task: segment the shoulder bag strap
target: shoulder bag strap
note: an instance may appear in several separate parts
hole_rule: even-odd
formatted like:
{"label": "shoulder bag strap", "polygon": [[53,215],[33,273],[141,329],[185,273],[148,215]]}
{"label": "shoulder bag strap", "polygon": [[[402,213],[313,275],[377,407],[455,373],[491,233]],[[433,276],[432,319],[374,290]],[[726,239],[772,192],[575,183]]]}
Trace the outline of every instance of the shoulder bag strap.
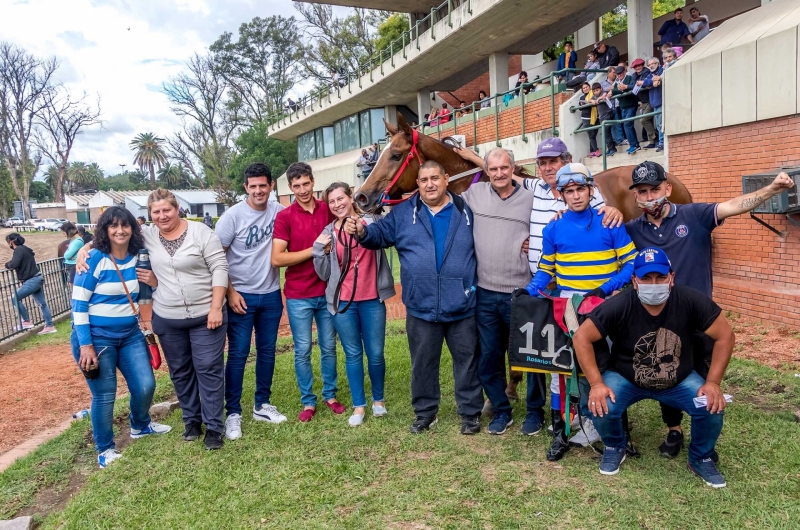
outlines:
{"label": "shoulder bag strap", "polygon": [[140,317],[139,313],[136,308],[126,284],[119,268],[115,259],[113,255],[109,255],[111,258],[126,294],[128,300],[134,314],[138,320]]}

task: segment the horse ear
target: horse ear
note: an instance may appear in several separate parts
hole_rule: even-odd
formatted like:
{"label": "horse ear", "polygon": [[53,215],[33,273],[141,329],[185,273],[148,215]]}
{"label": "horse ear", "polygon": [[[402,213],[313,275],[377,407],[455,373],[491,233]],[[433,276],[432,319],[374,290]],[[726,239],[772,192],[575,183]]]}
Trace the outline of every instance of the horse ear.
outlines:
{"label": "horse ear", "polygon": [[398,128],[401,130],[407,135],[411,136],[412,130],[401,113],[398,110],[397,114],[397,118]]}
{"label": "horse ear", "polygon": [[386,128],[390,135],[393,136],[397,134],[398,130],[398,128],[389,123],[385,118],[383,120]]}

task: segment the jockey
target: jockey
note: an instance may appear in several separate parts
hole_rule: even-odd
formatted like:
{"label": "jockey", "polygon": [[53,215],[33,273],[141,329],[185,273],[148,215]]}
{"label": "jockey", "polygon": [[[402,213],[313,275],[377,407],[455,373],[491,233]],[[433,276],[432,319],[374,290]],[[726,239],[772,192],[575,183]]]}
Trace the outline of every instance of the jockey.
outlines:
{"label": "jockey", "polygon": [[[592,295],[604,298],[628,283],[631,277],[636,248],[623,227],[603,227],[603,215],[590,206],[594,189],[593,179],[588,169],[581,163],[570,163],[559,169],[556,175],[556,188],[568,206],[568,211],[559,219],[553,220],[544,228],[543,235],[542,252],[536,273],[526,289],[533,297],[545,289],[554,277],[562,297],[568,297],[575,293]],[[558,407],[560,403],[558,396],[554,396],[551,401],[554,441],[547,454],[547,460],[554,461],[561,459],[570,446],[565,433],[565,424]],[[595,434],[587,411],[584,411],[584,432],[588,438]]]}

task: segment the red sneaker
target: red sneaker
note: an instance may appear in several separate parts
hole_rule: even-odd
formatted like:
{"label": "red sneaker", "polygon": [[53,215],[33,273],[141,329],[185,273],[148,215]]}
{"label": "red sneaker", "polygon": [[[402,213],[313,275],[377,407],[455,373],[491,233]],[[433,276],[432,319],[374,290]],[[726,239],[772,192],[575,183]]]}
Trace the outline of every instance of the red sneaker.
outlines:
{"label": "red sneaker", "polygon": [[316,409],[305,409],[301,411],[301,412],[298,416],[300,422],[310,422],[316,412]]}
{"label": "red sneaker", "polygon": [[342,404],[337,401],[331,402],[327,402],[326,400],[325,404],[333,413],[339,415],[344,413],[346,409]]}

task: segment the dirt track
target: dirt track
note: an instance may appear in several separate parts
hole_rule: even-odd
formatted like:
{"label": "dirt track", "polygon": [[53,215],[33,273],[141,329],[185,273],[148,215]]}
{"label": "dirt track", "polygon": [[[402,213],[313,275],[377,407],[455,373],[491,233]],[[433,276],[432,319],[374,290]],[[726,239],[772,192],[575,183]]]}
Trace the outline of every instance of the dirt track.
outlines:
{"label": "dirt track", "polygon": [[[65,238],[62,232],[56,232],[46,231],[44,232],[19,232],[25,239],[25,245],[33,250],[37,261],[43,261],[49,259],[57,258],[57,247]],[[5,241],[5,236],[15,230],[7,228],[0,228],[0,240],[2,240],[2,244],[0,244],[0,266],[4,265],[11,257],[12,253]]]}

